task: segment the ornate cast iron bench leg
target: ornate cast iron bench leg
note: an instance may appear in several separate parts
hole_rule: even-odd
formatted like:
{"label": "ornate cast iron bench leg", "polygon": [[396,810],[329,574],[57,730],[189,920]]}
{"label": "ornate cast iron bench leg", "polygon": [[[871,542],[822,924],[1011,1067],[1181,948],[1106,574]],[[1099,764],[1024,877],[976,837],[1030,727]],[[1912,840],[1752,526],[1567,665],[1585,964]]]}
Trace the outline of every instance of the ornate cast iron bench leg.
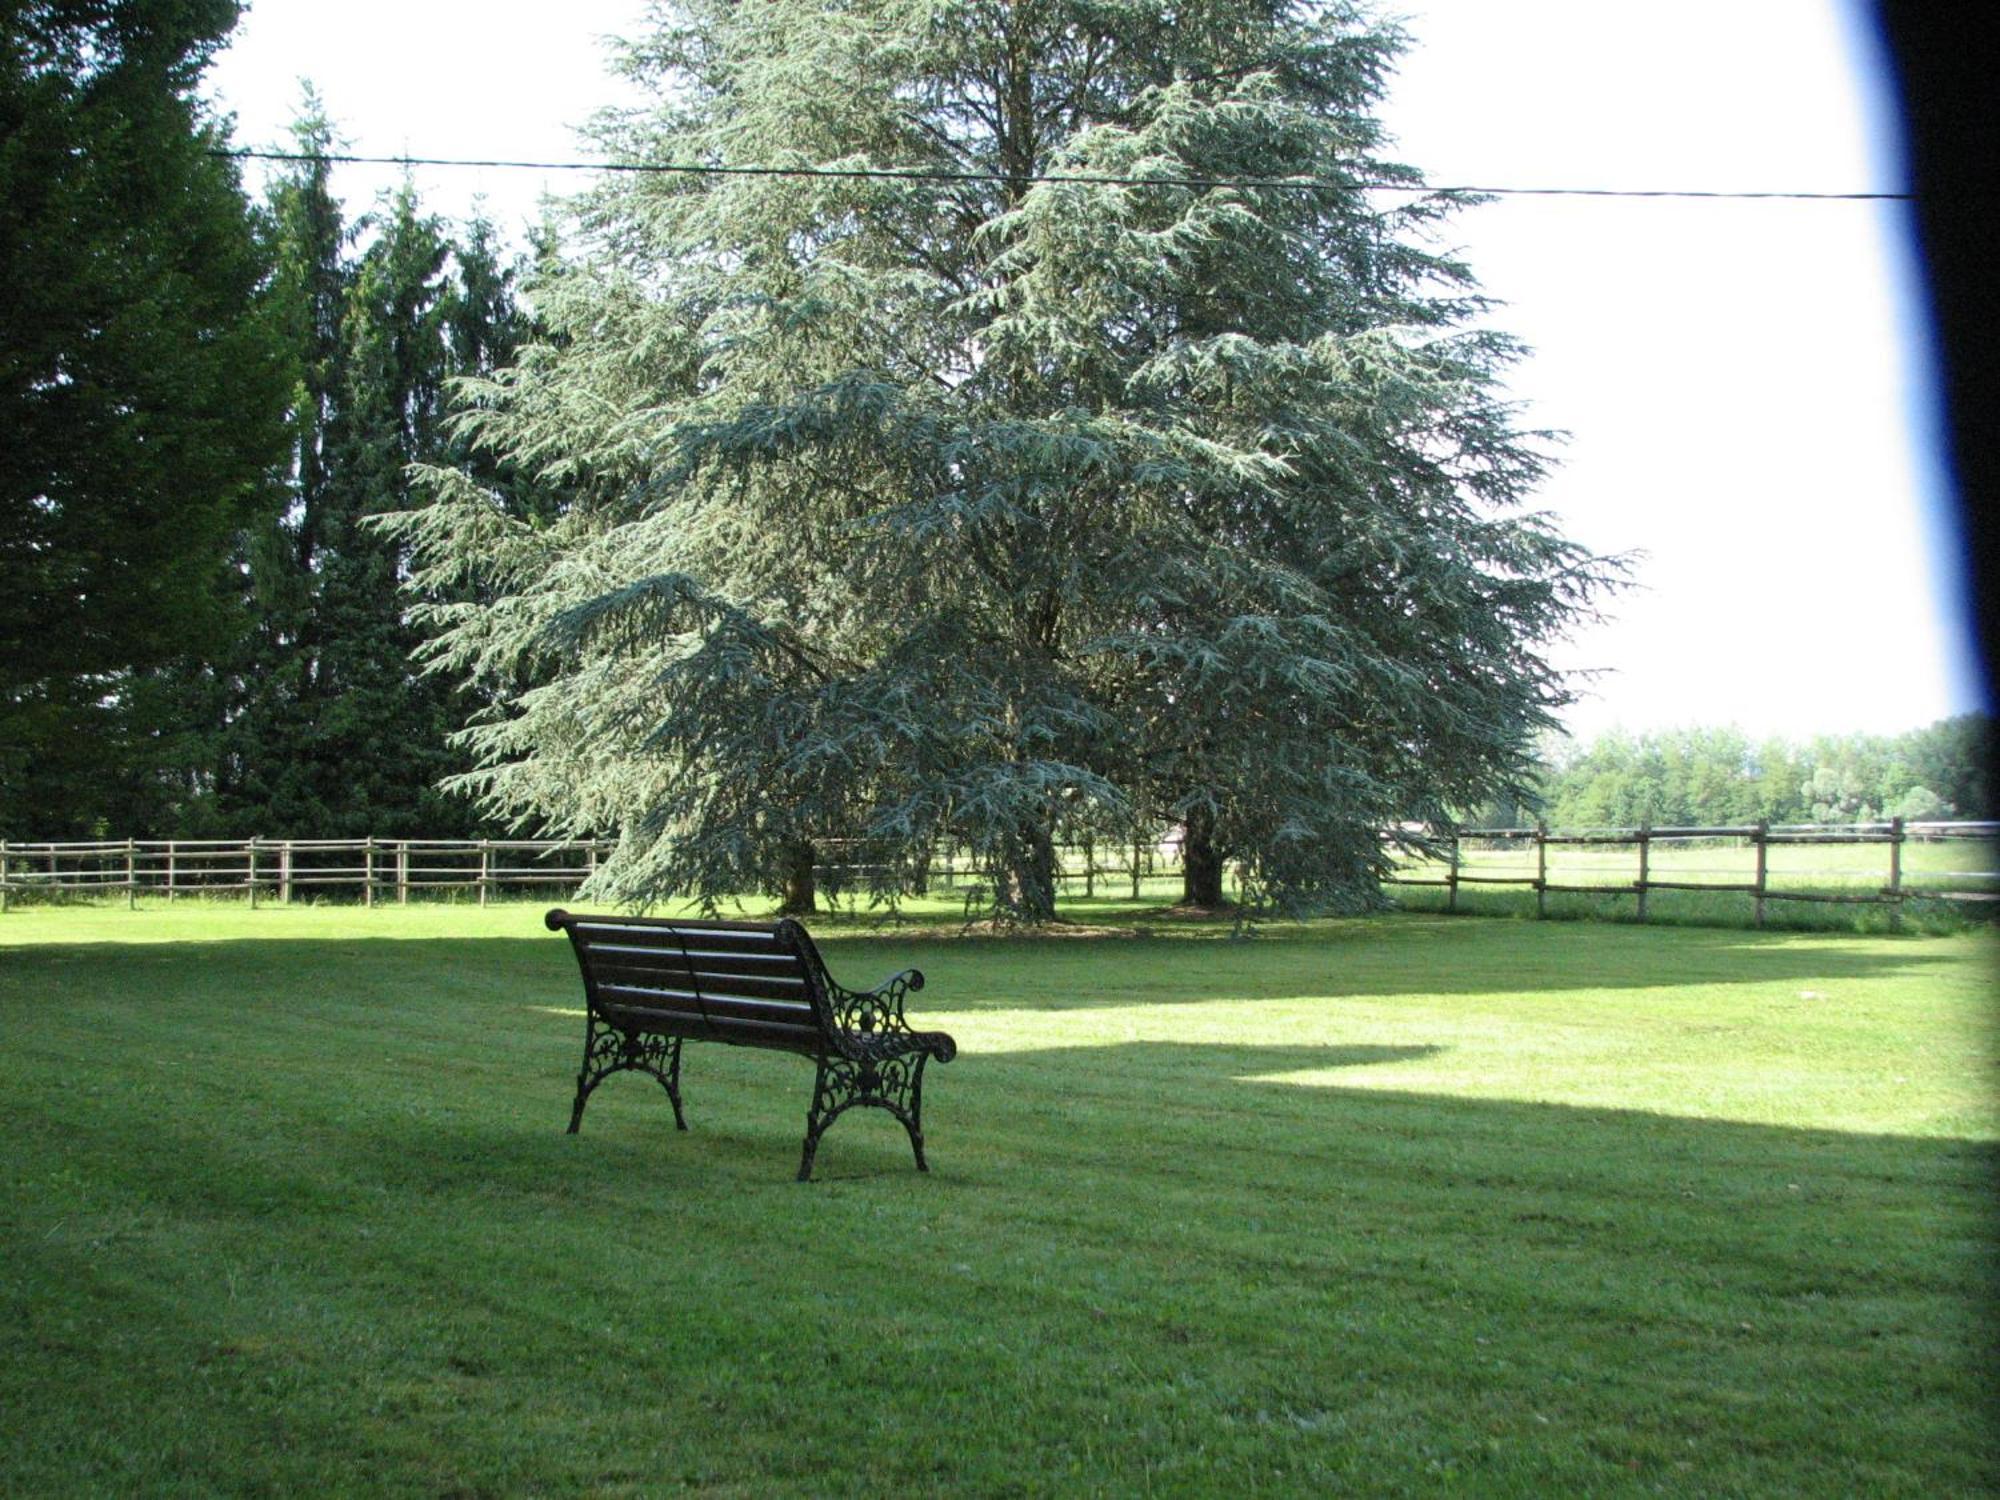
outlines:
{"label": "ornate cast iron bench leg", "polygon": [[840,1114],[857,1105],[885,1108],[902,1123],[911,1142],[917,1169],[927,1172],[920,1121],[921,1077],[927,1054],[920,1053],[873,1060],[819,1059],[798,1180],[809,1181],[820,1138]]}
{"label": "ornate cast iron bench leg", "polygon": [[827,1108],[832,1095],[829,1085],[827,1059],[821,1058],[817,1062],[813,1096],[808,1111],[801,1161],[796,1180],[802,1182],[810,1180],[817,1148],[822,1135],[839,1108]]}
{"label": "ornate cast iron bench leg", "polygon": [[642,1071],[656,1078],[667,1091],[675,1116],[677,1129],[687,1131],[679,1086],[682,1039],[635,1033],[628,1034],[599,1024],[593,1013],[588,1022],[584,1058],[579,1074],[568,1133],[578,1133],[588,1096],[610,1074],[624,1070]]}
{"label": "ornate cast iron bench leg", "polygon": [[917,1170],[928,1172],[921,1126],[921,1087],[924,1064],[929,1058],[925,1055],[918,1055],[911,1071],[909,1094],[909,1112],[903,1122],[912,1144]]}

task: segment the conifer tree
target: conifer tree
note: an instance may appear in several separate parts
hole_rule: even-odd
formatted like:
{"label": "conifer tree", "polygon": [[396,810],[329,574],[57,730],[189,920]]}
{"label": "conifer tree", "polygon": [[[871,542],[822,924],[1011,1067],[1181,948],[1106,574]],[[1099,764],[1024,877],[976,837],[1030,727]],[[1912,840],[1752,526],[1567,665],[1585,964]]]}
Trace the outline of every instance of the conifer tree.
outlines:
{"label": "conifer tree", "polygon": [[433,593],[477,587],[480,605],[433,610],[436,666],[498,691],[540,674],[470,732],[490,807],[530,821],[623,833],[597,894],[636,900],[762,888],[809,900],[798,874],[828,838],[861,837],[886,890],[940,840],[973,848],[1003,914],[1039,921],[1053,914],[1055,840],[1078,823],[1173,822],[1185,829],[1193,899],[1214,905],[1227,859],[1259,900],[1297,911],[1373,899],[1383,824],[1442,815],[1513,786],[1565,690],[1541,654],[1614,571],[1520,508],[1543,464],[1497,386],[1515,346],[1485,330],[1470,273],[1425,239],[1454,203],[1413,191],[1383,206],[1361,184],[1420,180],[1388,159],[1372,111],[1400,37],[1343,4],[1042,0],[776,0],[754,7],[690,0],[631,52],[630,68],[659,85],[658,107],[603,123],[604,146],[628,163],[816,171],[624,174],[579,204],[575,256],[533,290],[550,335],[471,393],[467,432],[526,471],[570,486],[560,516],[522,519],[486,475],[433,470],[430,506],[403,519]]}
{"label": "conifer tree", "polygon": [[143,832],[171,812],[175,722],[186,698],[170,678],[177,662],[218,652],[242,624],[229,567],[236,535],[275,505],[284,385],[282,350],[263,313],[266,266],[233,165],[215,155],[227,135],[194,95],[198,77],[237,19],[233,0],[112,0],[87,6],[27,0],[0,10],[0,835],[52,837],[102,831]]}
{"label": "conifer tree", "polygon": [[295,133],[305,159],[273,186],[270,208],[278,250],[278,293],[296,363],[291,502],[248,557],[261,628],[237,674],[245,699],[231,720],[217,800],[223,824],[241,830],[324,837],[461,835],[476,831],[478,814],[465,799],[441,792],[439,782],[467,764],[447,743],[452,724],[467,711],[450,683],[416,674],[409,658],[419,639],[400,588],[406,566],[401,543],[368,524],[373,517],[409,506],[408,465],[455,456],[441,427],[446,385],[460,371],[486,371],[518,341],[519,318],[490,224],[474,223],[461,250],[445,225],[425,212],[408,182],[351,228],[329,186],[333,127],[311,91]]}
{"label": "conifer tree", "polygon": [[330,184],[334,129],[317,94],[308,86],[292,136],[301,159],[275,180],[268,191],[268,221],[275,267],[272,292],[293,384],[286,416],[289,442],[286,504],[245,541],[244,572],[251,585],[254,625],[227,666],[239,696],[219,730],[212,817],[217,827],[240,833],[327,836],[311,746],[320,705],[319,662],[322,633],[316,611],[316,569],[331,507],[330,450],[343,380],[342,327],[351,275],[347,262],[350,231]]}
{"label": "conifer tree", "polygon": [[465,831],[468,808],[435,787],[455,766],[446,744],[448,686],[433,679],[414,682],[410,654],[417,642],[400,593],[402,558],[398,544],[366,524],[376,514],[408,506],[407,465],[439,456],[439,419],[452,356],[448,338],[450,240],[440,222],[422,213],[413,187],[406,181],[368,226],[373,235],[354,266],[342,316],[340,405],[330,434],[327,503],[319,524],[314,582],[316,633],[313,729],[319,801],[328,833],[449,836]]}

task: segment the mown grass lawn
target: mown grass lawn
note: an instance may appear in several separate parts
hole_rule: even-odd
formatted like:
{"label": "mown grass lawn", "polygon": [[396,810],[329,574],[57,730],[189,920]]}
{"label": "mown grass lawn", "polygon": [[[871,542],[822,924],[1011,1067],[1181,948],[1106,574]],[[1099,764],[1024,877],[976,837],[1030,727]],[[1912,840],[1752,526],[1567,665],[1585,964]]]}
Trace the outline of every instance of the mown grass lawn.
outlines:
{"label": "mown grass lawn", "polygon": [[583,1025],[568,947],[528,907],[244,910],[185,906],[165,911],[26,911],[0,918],[0,1481],[10,1493],[805,1494],[1487,1493],[1978,1494],[2000,1487],[1990,1416],[1996,1117],[1988,934],[1897,940],[1403,916],[1270,929],[1248,944],[1158,922],[1155,935],[1009,941],[829,927],[828,960],[851,983],[917,963],[931,979],[912,1012],[957,1034],[960,1059],[928,1075],[926,1177],[887,1116],[848,1115],[827,1135],[814,1185],[792,1183],[811,1067],[774,1054],[689,1047],[683,1136],[658,1085],[629,1074],[597,1091],[580,1137],[563,1135]]}

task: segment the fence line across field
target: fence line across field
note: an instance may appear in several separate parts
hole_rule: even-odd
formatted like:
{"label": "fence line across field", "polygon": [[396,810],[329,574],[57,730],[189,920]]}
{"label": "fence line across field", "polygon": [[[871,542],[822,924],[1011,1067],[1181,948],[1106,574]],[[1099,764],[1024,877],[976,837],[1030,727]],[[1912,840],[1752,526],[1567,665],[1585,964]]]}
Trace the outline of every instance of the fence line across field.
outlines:
{"label": "fence line across field", "polygon": [[[573,891],[616,849],[614,840],[458,839],[253,839],[209,839],[0,842],[0,913],[18,898],[45,895],[119,895],[134,907],[140,895],[246,895],[253,906],[269,895],[284,903],[299,895],[344,888],[369,906],[386,897],[405,904],[413,891],[473,891],[481,905],[509,887]],[[1090,841],[1059,850],[1059,882],[1094,897],[1100,881],[1127,880],[1136,899],[1146,880],[1178,870],[1154,842],[1121,845],[1118,859],[1108,859],[1109,841]],[[865,844],[837,839],[823,844],[819,873],[851,884],[871,871]],[[941,850],[920,879],[948,884],[972,873],[964,853]]]}
{"label": "fence line across field", "polygon": [[[1648,919],[1650,894],[1661,891],[1748,895],[1755,925],[1765,926],[1770,901],[1886,906],[1892,926],[1899,923],[1904,902],[1920,899],[1981,904],[2000,900],[2000,872],[1988,869],[1912,873],[1906,866],[1906,849],[1955,842],[1993,843],[2000,835],[2000,822],[1913,822],[1898,818],[1882,822],[1800,825],[1659,826],[1571,829],[1463,829],[1447,837],[1439,874],[1398,873],[1385,884],[1444,888],[1447,910],[1458,910],[1460,889],[1477,886],[1526,888],[1535,894],[1537,916],[1545,916],[1551,893],[1633,898],[1640,921]],[[1872,871],[1851,869],[1786,870],[1779,879],[1770,866],[1773,850],[1839,847],[1880,848],[1882,862]],[[1550,852],[1565,849],[1631,853],[1627,872],[1612,872],[1599,865],[1588,872],[1598,878],[1565,880],[1551,877]],[[1656,874],[1656,857],[1663,849],[1749,852],[1749,869],[1739,870],[1726,863],[1692,866],[1677,863]],[[1534,866],[1498,872],[1476,858],[1504,851]],[[1951,889],[1932,879],[1981,884],[1981,890]],[[1735,880],[1677,878],[1696,874],[1738,874]]]}
{"label": "fence line across field", "polygon": [[384,894],[406,903],[412,890],[474,890],[482,906],[497,892],[512,887],[576,888],[614,847],[607,840],[253,839],[83,841],[32,843],[0,841],[0,911],[6,910],[12,898],[33,894],[124,894],[130,906],[140,893],[179,895],[244,893],[254,906],[263,895],[274,895],[282,902],[320,888],[357,890],[366,906]]}
{"label": "fence line across field", "polygon": [[[1535,893],[1537,915],[1545,915],[1550,894],[1632,897],[1644,921],[1653,891],[1686,891],[1748,895],[1759,926],[1771,901],[1887,905],[1893,923],[1911,898],[1985,903],[2000,900],[2000,871],[1909,871],[1905,850],[1951,842],[2000,841],[2000,822],[1908,822],[1896,819],[1875,823],[1556,829],[1463,829],[1430,839],[1440,858],[1406,863],[1384,881],[1391,886],[1443,888],[1451,911],[1467,887],[1522,888]],[[469,891],[484,905],[498,893],[529,888],[573,892],[616,847],[611,840],[461,839],[247,839],[0,842],[0,912],[16,898],[41,895],[124,895],[129,906],[141,895],[245,894],[251,902],[347,890],[369,906],[384,898],[405,904],[413,891]],[[1141,895],[1147,881],[1179,873],[1178,851],[1169,828],[1131,838],[1088,840],[1059,850],[1058,881],[1072,893]],[[1882,863],[1872,870],[1772,870],[1774,850],[1879,848]],[[850,882],[869,870],[867,846],[851,840],[823,845],[822,874]],[[916,880],[947,885],[974,874],[963,852],[942,850]],[[1598,861],[1580,876],[1550,865],[1569,850]],[[1712,851],[1708,863],[1658,862],[1663,851]],[[1424,831],[1405,827],[1383,837],[1406,847]],[[1945,889],[1936,879],[1981,885],[1981,889]]]}

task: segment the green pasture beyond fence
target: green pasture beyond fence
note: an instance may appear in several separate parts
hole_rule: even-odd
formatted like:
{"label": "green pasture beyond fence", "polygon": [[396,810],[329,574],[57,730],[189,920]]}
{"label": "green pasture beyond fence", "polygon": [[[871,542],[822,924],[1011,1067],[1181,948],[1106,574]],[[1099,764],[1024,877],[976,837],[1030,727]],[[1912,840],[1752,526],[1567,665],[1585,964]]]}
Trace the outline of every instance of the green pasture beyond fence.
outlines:
{"label": "green pasture beyond fence", "polygon": [[[2000,822],[1891,822],[1837,825],[1461,830],[1433,858],[1405,857],[1389,882],[1405,905],[1451,911],[1514,911],[1538,916],[1594,914],[1739,923],[1797,922],[1808,908],[1875,909],[1893,928],[1912,902],[1982,918],[2000,908]],[[332,899],[369,904],[441,897],[469,901],[563,896],[574,891],[612,851],[609,841],[365,839],[248,839],[0,843],[0,912],[18,903],[228,896],[259,902]],[[1059,877],[1065,899],[1172,903],[1181,889],[1178,845],[1169,829],[1156,838],[1077,843],[1061,850]],[[978,873],[962,853],[942,851],[912,891],[940,910],[963,905],[979,883]],[[821,884],[837,900],[867,887],[866,849],[857,843],[826,847]]]}

